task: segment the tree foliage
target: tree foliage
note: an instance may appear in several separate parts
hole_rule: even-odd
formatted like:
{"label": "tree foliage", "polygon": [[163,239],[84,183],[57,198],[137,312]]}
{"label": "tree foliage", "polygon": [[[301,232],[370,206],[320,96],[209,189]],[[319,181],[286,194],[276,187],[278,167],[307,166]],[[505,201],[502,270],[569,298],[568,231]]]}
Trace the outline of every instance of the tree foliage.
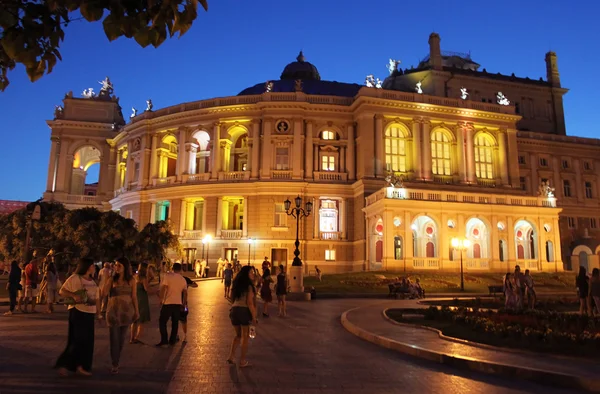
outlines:
{"label": "tree foliage", "polygon": [[[104,31],[108,39],[112,41],[122,36],[133,39],[143,47],[150,45],[157,47],[163,43],[167,37],[180,36],[187,32],[196,18],[198,2],[206,11],[208,7],[207,0],[29,0],[0,0],[0,90],[5,90],[9,83],[8,71],[14,69],[17,63],[23,64],[29,77],[32,82],[51,72],[58,60],[63,60],[58,48],[65,35],[64,28],[72,21],[82,19],[93,22],[102,20]],[[72,14],[78,10],[82,17],[71,18]]]}
{"label": "tree foliage", "polygon": [[[102,212],[94,208],[85,208],[67,211],[61,204],[41,202],[41,220],[33,221],[30,242],[30,250],[34,249],[45,255],[50,249],[54,249],[58,262],[68,263],[81,257],[91,258],[95,261],[110,261],[122,256],[137,261],[158,261],[164,258],[169,248],[179,252],[180,247],[178,237],[173,234],[167,222],[150,223],[139,232],[134,221],[123,217],[114,211]],[[0,217],[0,259],[9,260],[20,260],[25,246],[28,218],[34,208],[34,202],[28,207]]]}

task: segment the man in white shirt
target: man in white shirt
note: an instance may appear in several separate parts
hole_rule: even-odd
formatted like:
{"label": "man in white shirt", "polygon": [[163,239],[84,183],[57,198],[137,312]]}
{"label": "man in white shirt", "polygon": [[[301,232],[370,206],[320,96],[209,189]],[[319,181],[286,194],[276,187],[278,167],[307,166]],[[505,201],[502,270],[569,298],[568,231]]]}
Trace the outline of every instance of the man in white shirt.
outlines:
{"label": "man in white shirt", "polygon": [[[176,262],[173,266],[173,272],[165,275],[160,285],[159,295],[161,302],[161,310],[159,320],[159,328],[161,336],[161,341],[155,346],[162,347],[169,345],[173,345],[177,342],[178,326],[182,311],[187,307],[187,283],[181,274],[181,264]],[[170,336],[168,341],[167,334],[167,322],[171,318],[172,327]]]}

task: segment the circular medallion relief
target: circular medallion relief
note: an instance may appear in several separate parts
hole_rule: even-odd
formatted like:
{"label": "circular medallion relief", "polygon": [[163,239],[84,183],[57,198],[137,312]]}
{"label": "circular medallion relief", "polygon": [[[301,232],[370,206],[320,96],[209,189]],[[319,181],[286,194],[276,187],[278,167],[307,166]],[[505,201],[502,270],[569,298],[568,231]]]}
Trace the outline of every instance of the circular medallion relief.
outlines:
{"label": "circular medallion relief", "polygon": [[550,232],[551,230],[552,229],[550,224],[546,223],[545,225],[544,223],[544,229],[546,232]]}
{"label": "circular medallion relief", "polygon": [[402,221],[399,217],[395,217],[393,220],[393,223],[395,227],[399,227],[402,223]]}
{"label": "circular medallion relief", "polygon": [[447,226],[452,229],[455,228],[455,223],[454,221],[450,219],[449,221],[448,219]]}
{"label": "circular medallion relief", "polygon": [[280,120],[282,121],[278,121],[276,125],[276,132],[279,133],[287,133],[290,127],[288,122],[284,120]]}
{"label": "circular medallion relief", "polygon": [[505,224],[503,222],[499,221],[497,224],[497,228],[501,231],[503,231],[505,228]]}
{"label": "circular medallion relief", "polygon": [[384,232],[383,231],[384,228],[382,223],[378,223],[375,228],[376,232],[380,234]]}

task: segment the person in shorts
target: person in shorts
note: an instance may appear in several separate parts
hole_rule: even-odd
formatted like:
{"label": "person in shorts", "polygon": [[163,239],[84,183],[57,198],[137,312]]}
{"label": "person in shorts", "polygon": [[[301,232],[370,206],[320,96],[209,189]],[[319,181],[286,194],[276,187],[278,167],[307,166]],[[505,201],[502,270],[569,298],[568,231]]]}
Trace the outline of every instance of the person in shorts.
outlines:
{"label": "person in shorts", "polygon": [[231,364],[235,364],[235,357],[238,346],[241,346],[241,355],[239,365],[241,368],[250,366],[250,364],[246,359],[250,329],[251,324],[257,324],[257,313],[255,305],[256,289],[254,285],[255,275],[255,271],[253,267],[249,266],[243,266],[233,282],[231,292],[231,298],[232,306],[229,315],[235,334],[232,340],[231,348],[227,363]]}
{"label": "person in shorts", "polygon": [[35,312],[36,300],[38,293],[38,286],[40,282],[38,264],[34,253],[34,259],[29,263],[25,269],[25,289],[24,312],[27,313],[28,300],[31,300],[31,312],[34,313]]}
{"label": "person in shorts", "polygon": [[227,262],[227,266],[223,272],[224,288],[224,298],[228,298],[230,294],[230,290],[232,282],[233,274],[232,264]]}
{"label": "person in shorts", "polygon": [[[182,306],[182,309],[180,314],[180,318],[179,320],[181,324],[183,332],[183,337],[182,341],[183,343],[187,342],[187,320],[189,312],[188,304],[185,302]],[[189,287],[197,288],[198,284],[186,276],[183,277],[186,281],[188,289],[189,289]],[[179,340],[179,335],[178,338]],[[183,302],[183,298],[182,301]]]}

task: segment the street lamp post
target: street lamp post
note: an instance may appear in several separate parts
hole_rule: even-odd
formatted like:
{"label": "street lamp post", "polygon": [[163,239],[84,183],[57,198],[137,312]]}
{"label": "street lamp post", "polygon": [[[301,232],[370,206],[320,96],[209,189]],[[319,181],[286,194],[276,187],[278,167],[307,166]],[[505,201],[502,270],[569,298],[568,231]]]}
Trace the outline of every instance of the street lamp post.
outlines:
{"label": "street lamp post", "polygon": [[464,292],[464,283],[463,260],[463,252],[470,247],[471,243],[468,239],[453,238],[451,241],[452,248],[460,252],[460,278],[461,282],[460,285],[460,290]]}
{"label": "street lamp post", "polygon": [[252,238],[248,238],[248,265],[250,265],[251,251],[251,246],[253,242],[253,240]]}
{"label": "street lamp post", "polygon": [[302,263],[300,256],[299,228],[300,218],[307,217],[311,214],[313,206],[312,202],[307,201],[304,208],[302,208],[302,199],[299,195],[294,199],[295,207],[291,207],[291,202],[288,198],[284,202],[284,207],[287,215],[296,218],[296,235],[294,255],[295,256],[292,263],[292,267],[290,273],[291,278],[290,282],[291,292],[303,292]]}

